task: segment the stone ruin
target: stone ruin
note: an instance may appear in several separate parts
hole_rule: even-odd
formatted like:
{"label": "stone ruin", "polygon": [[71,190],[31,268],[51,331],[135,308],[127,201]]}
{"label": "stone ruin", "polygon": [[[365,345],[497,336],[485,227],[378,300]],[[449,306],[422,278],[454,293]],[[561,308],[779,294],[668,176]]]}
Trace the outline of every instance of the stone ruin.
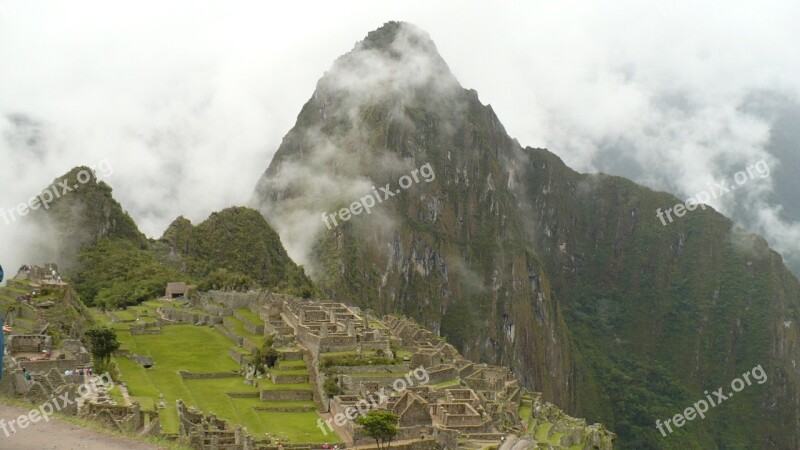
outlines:
{"label": "stone ruin", "polygon": [[9,353],[13,356],[22,353],[28,353],[39,354],[44,351],[52,351],[52,339],[49,335],[35,334],[11,334],[6,339],[6,347]]}
{"label": "stone ruin", "polygon": [[37,334],[11,334],[6,339],[6,349],[11,359],[18,366],[32,372],[46,372],[52,369],[56,369],[62,373],[67,370],[73,370],[88,367],[91,363],[91,355],[79,340],[73,339],[67,339],[63,341],[59,349],[53,349],[52,339],[49,335]]}
{"label": "stone ruin", "polygon": [[160,434],[161,430],[159,418],[157,411],[146,411],[142,410],[137,402],[134,402],[130,405],[125,406],[112,404],[106,399],[101,398],[100,401],[87,401],[81,411],[80,415],[104,424],[113,429],[119,431],[133,432],[140,435],[155,436]]}
{"label": "stone ruin", "polygon": [[182,400],[176,400],[179,422],[179,438],[195,450],[257,450],[252,437],[246,433],[241,426],[231,427],[226,420],[219,419],[213,414],[205,415],[193,408],[187,407]]}
{"label": "stone ruin", "polygon": [[297,341],[315,355],[324,352],[378,350],[391,355],[390,339],[379,329],[371,329],[368,315],[356,308],[335,302],[312,301],[286,296],[270,297],[261,315],[268,318],[265,332],[276,332],[283,334],[290,330],[295,336]]}
{"label": "stone ruin", "polygon": [[[610,449],[614,436],[600,425],[587,425],[585,421],[569,417],[556,407],[539,401],[542,395],[526,391],[508,368],[474,363],[462,357],[455,348],[433,333],[405,317],[385,316],[379,319],[359,309],[336,302],[301,299],[287,295],[264,292],[213,292],[202,294],[190,304],[195,310],[190,317],[169,316],[170,320],[200,324],[215,324],[216,329],[225,331],[225,316],[236,316],[236,309],[248,308],[264,321],[255,334],[272,337],[286,360],[305,358],[309,376],[272,373],[273,381],[277,377],[299,377],[304,379],[284,381],[310,382],[313,390],[260,390],[262,401],[314,401],[318,411],[335,415],[357,406],[382,388],[391,389],[392,376],[374,377],[361,366],[336,366],[337,382],[346,392],[329,400],[324,395],[323,382],[326,378],[320,371],[320,354],[331,352],[346,352],[357,355],[369,350],[394,359],[393,349],[400,348],[411,352],[411,356],[387,366],[371,366],[367,369],[396,374],[399,379],[412,368],[422,366],[430,377],[427,385],[410,387],[371,409],[389,410],[398,416],[400,433],[396,440],[413,440],[408,448],[456,448],[459,440],[500,442],[500,438],[510,434],[536,433],[536,429],[528,430],[520,415],[521,406],[531,407],[535,424],[552,423],[548,438],[557,432],[562,445],[551,448],[564,448],[588,442],[602,450]],[[194,449],[250,450],[256,448],[253,438],[242,427],[234,427],[212,414],[206,415],[178,401],[180,439]],[[347,420],[344,437],[348,445],[373,444],[372,440],[364,435],[360,426]],[[453,381],[448,386],[438,388],[432,385]],[[140,364],[147,363],[137,359],[139,355],[129,355]],[[117,418],[111,410],[106,415]],[[243,317],[237,317],[247,326]]]}

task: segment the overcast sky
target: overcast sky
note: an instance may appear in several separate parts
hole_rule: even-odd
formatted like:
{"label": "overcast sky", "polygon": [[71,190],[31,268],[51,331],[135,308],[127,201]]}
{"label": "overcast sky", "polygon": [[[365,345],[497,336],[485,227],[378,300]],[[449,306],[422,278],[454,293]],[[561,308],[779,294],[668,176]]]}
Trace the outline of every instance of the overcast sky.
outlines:
{"label": "overcast sky", "polygon": [[[182,214],[196,223],[222,207],[247,203],[261,174],[325,70],[371,30],[390,20],[408,20],[427,31],[463,87],[477,90],[483,103],[491,103],[510,135],[526,146],[549,148],[577,170],[617,173],[685,198],[704,189],[712,178],[728,177],[765,157],[773,169],[771,177],[753,180],[736,193],[711,202],[716,208],[741,219],[788,255],[800,247],[800,217],[787,216],[773,190],[776,176],[798,176],[768,149],[775,117],[751,112],[747,103],[766,93],[784,104],[797,105],[800,92],[798,2],[694,2],[687,0],[596,2],[540,1],[512,2],[282,2],[273,4],[221,2],[46,2],[0,0],[0,208],[11,209],[76,165],[107,162],[114,170],[105,180],[148,237],[158,237],[173,219]],[[0,264],[21,264],[15,238],[25,230],[0,218]]]}

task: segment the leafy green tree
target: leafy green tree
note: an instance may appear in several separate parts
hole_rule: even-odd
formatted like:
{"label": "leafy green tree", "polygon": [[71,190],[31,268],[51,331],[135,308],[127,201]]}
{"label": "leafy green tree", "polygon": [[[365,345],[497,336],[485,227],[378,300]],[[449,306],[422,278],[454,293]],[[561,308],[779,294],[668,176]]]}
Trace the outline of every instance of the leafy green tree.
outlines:
{"label": "leafy green tree", "polygon": [[261,353],[261,357],[264,364],[268,368],[274,367],[280,357],[280,353],[274,348],[274,335],[271,335],[265,338],[264,346]]}
{"label": "leafy green tree", "polygon": [[[367,414],[356,418],[355,422],[363,427],[365,435],[374,438],[378,449],[389,448],[393,439],[399,434],[399,430],[397,426],[399,420],[398,416],[387,411],[377,411],[369,411]],[[386,443],[385,447],[381,446]]]}
{"label": "leafy green tree", "polygon": [[338,384],[335,376],[331,375],[326,378],[323,386],[324,390],[327,397],[331,398],[337,395],[340,395],[345,392],[342,389]]}
{"label": "leafy green tree", "polygon": [[[112,353],[120,348],[120,344],[114,331],[106,326],[93,326],[85,330],[85,335],[88,340],[88,345],[96,363],[96,369],[100,372],[100,368],[104,368],[108,367]],[[98,361],[100,363],[98,368],[97,365]]]}

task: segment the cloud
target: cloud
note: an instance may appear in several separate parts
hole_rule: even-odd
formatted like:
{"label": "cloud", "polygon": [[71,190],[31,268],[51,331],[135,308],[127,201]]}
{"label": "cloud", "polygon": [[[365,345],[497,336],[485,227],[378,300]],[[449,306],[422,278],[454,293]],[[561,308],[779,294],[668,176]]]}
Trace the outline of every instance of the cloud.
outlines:
{"label": "cloud", "polygon": [[[142,2],[122,6],[105,2],[0,2],[0,57],[6,70],[0,72],[0,208],[24,201],[73,166],[108,159],[116,171],[107,182],[146,234],[156,237],[181,213],[195,222],[228,205],[247,203],[254,185],[330,63],[371,30],[389,20],[406,20],[427,31],[462,86],[478,90],[484,102],[490,102],[508,131],[524,145],[549,148],[577,170],[615,173],[684,198],[703,188],[709,180],[729,176],[743,166],[767,157],[779,167],[787,155],[770,153],[777,118],[746,107],[755,92],[768,92],[796,105],[800,96],[800,61],[794,45],[800,36],[792,20],[800,15],[800,5],[787,2],[694,2],[674,0],[651,5],[627,0],[610,3],[533,1],[524,3],[442,2],[281,4],[243,3],[232,6],[214,2]],[[752,230],[766,233],[769,243],[786,253],[798,253],[796,209],[785,207],[787,189],[779,189],[786,170],[759,183],[756,199],[749,194],[724,196],[716,206]],[[0,222],[0,261],[7,266],[22,263],[16,235]],[[369,75],[372,62],[367,60],[357,73]],[[404,66],[413,81],[414,59]]]}

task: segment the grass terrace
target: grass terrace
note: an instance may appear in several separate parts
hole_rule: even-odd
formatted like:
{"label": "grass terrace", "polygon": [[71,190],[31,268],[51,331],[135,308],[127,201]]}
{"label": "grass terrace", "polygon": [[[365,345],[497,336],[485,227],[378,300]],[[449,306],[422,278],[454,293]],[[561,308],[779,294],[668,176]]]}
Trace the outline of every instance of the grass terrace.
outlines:
{"label": "grass terrace", "polygon": [[461,381],[459,377],[454,379],[448,380],[438,383],[431,385],[437,389],[441,389],[455,386],[459,386]]}
{"label": "grass terrace", "polygon": [[[259,387],[248,386],[241,375],[233,375],[229,378],[183,379],[177,371],[201,373],[237,371],[240,367],[227,355],[230,348],[245,354],[249,352],[232,344],[229,339],[212,327],[201,327],[185,324],[168,325],[162,328],[162,335],[130,335],[130,324],[111,324],[109,316],[94,308],[90,313],[98,321],[114,328],[124,349],[152,358],[155,364],[148,370],[126,357],[114,358],[120,373],[128,389],[131,400],[136,401],[146,410],[156,410],[156,405],[163,401],[166,407],[159,410],[162,428],[165,433],[178,433],[178,421],[175,401],[180,398],[189,406],[193,406],[205,414],[213,413],[233,424],[241,424],[257,439],[265,437],[266,433],[277,435],[291,443],[341,443],[335,434],[323,435],[317,425],[318,415],[315,410],[313,401],[279,402],[263,402],[257,396],[260,390],[312,390],[310,383],[288,384],[275,384],[268,378],[259,379]],[[162,301],[150,301],[124,311],[113,311],[117,315],[123,312],[122,317],[157,317],[156,308],[166,304]],[[303,361],[279,361],[283,375],[305,375],[309,372]],[[234,332],[260,345],[264,337],[249,334],[243,329],[241,321],[234,319],[235,328]],[[267,411],[256,409],[266,407],[306,408],[312,410],[301,412]],[[233,398],[227,393],[245,393],[255,395],[248,398]],[[121,392],[116,390],[110,395],[122,404]],[[179,306],[169,302],[170,307]]]}
{"label": "grass terrace", "polygon": [[256,325],[264,325],[264,322],[259,316],[248,309],[243,308],[241,309],[237,309],[236,312],[238,315],[246,319],[247,321]]}
{"label": "grass terrace", "polygon": [[230,325],[227,326],[228,330],[250,342],[252,344],[260,348],[264,345],[264,337],[260,335],[253,334],[244,329],[244,325],[242,321],[232,316],[226,317],[226,322]]}

